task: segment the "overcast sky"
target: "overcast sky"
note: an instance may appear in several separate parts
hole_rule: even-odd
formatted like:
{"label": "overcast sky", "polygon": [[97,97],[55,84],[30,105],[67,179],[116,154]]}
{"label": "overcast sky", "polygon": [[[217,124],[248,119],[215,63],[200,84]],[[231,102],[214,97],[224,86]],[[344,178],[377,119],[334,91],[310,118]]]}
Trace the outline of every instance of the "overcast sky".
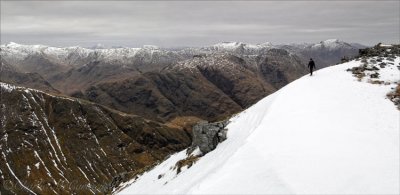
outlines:
{"label": "overcast sky", "polygon": [[75,45],[92,46],[98,43],[108,46],[118,46],[139,47],[143,45],[157,45],[163,47],[192,46],[205,46],[224,41],[239,41],[249,43],[259,43],[270,42],[274,44],[289,43],[316,42],[332,38],[336,38],[348,42],[356,42],[369,45],[373,45],[379,42],[390,43],[399,43],[400,32],[400,1],[269,1],[191,1],[187,2],[179,1],[153,1],[149,2],[137,1],[59,1],[55,2],[47,1],[1,1],[1,43],[15,42],[23,44],[43,44],[55,46],[70,46]]}

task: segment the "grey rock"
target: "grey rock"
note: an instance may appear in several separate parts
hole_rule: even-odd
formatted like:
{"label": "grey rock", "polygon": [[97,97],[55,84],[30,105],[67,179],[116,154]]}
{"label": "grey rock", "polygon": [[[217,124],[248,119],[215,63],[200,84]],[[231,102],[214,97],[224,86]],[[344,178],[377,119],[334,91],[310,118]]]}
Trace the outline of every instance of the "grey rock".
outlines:
{"label": "grey rock", "polygon": [[200,122],[193,127],[193,140],[192,145],[189,151],[193,151],[196,147],[199,147],[200,151],[204,154],[205,154],[215,149],[217,145],[227,139],[227,131],[226,127],[228,123],[228,121],[224,121],[212,123],[208,123],[207,121],[202,121],[204,122]]}
{"label": "grey rock", "polygon": [[385,59],[392,62],[394,62],[394,58],[393,57],[389,57]]}
{"label": "grey rock", "polygon": [[379,78],[379,74],[380,73],[376,72],[372,74],[371,73],[370,78]]}
{"label": "grey rock", "polygon": [[379,70],[379,68],[375,67],[377,66],[365,64],[363,67],[364,67],[364,70],[375,71],[375,70]]}

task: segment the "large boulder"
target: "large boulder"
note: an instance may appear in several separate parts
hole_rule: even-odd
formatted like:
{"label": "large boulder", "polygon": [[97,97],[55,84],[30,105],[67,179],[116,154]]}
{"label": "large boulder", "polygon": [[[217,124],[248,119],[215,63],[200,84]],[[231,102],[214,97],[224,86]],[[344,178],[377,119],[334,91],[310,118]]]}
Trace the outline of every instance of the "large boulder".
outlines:
{"label": "large boulder", "polygon": [[203,121],[196,124],[193,128],[193,134],[192,149],[199,147],[200,151],[204,154],[205,154],[215,149],[218,144],[219,143],[227,139],[227,129],[225,128],[228,123],[228,121],[224,121],[212,123],[208,123],[207,121]]}

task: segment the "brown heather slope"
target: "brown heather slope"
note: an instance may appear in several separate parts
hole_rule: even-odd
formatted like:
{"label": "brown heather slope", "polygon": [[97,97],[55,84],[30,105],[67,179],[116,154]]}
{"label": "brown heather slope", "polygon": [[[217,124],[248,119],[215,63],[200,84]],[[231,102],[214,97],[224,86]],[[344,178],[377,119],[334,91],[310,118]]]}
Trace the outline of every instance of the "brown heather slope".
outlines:
{"label": "brown heather slope", "polygon": [[200,119],[212,121],[221,120],[250,106],[262,98],[272,93],[284,85],[306,73],[305,66],[294,56],[283,50],[273,49],[257,59],[245,59],[229,54],[206,55],[183,61],[159,71],[148,72],[115,82],[106,82],[95,85],[80,93],[73,94],[73,96],[87,99],[94,102],[105,105],[124,112],[131,113],[147,117],[155,120],[164,122],[169,121],[177,117],[192,116]]}
{"label": "brown heather slope", "polygon": [[92,87],[85,91],[84,97],[91,101],[99,103],[129,113],[133,113],[160,121],[168,120],[180,116],[195,116],[210,119],[216,119],[222,115],[232,114],[242,109],[238,105],[225,94],[210,83],[205,78],[200,75],[186,75],[181,73],[171,72],[166,73],[144,73],[143,75],[117,82],[100,84]]}
{"label": "brown heather slope", "polygon": [[185,131],[167,126],[133,115],[125,114],[81,99],[50,95],[40,91],[18,87],[1,82],[1,94],[0,153],[0,190],[2,194],[8,192],[20,194],[28,194],[33,192],[37,194],[100,194],[109,193],[119,182],[130,179],[142,171],[162,160],[168,155],[181,150],[190,145],[191,139]]}
{"label": "brown heather slope", "polygon": [[91,86],[105,81],[108,82],[116,81],[134,76],[140,73],[140,72],[137,68],[119,64],[108,64],[103,62],[97,61],[93,61],[81,66],[72,68],[67,71],[53,76],[47,79],[53,86],[61,91],[65,94],[71,94],[77,91],[84,90]]}

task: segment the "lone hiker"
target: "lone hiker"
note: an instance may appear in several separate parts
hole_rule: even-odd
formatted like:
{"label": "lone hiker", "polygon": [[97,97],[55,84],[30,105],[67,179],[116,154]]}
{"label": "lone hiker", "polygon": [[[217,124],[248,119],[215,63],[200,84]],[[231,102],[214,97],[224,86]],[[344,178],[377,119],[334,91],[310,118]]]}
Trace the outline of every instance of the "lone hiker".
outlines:
{"label": "lone hiker", "polygon": [[310,60],[308,64],[308,67],[310,71],[310,76],[312,76],[313,72],[313,71],[316,67],[314,62],[312,58],[310,58]]}

